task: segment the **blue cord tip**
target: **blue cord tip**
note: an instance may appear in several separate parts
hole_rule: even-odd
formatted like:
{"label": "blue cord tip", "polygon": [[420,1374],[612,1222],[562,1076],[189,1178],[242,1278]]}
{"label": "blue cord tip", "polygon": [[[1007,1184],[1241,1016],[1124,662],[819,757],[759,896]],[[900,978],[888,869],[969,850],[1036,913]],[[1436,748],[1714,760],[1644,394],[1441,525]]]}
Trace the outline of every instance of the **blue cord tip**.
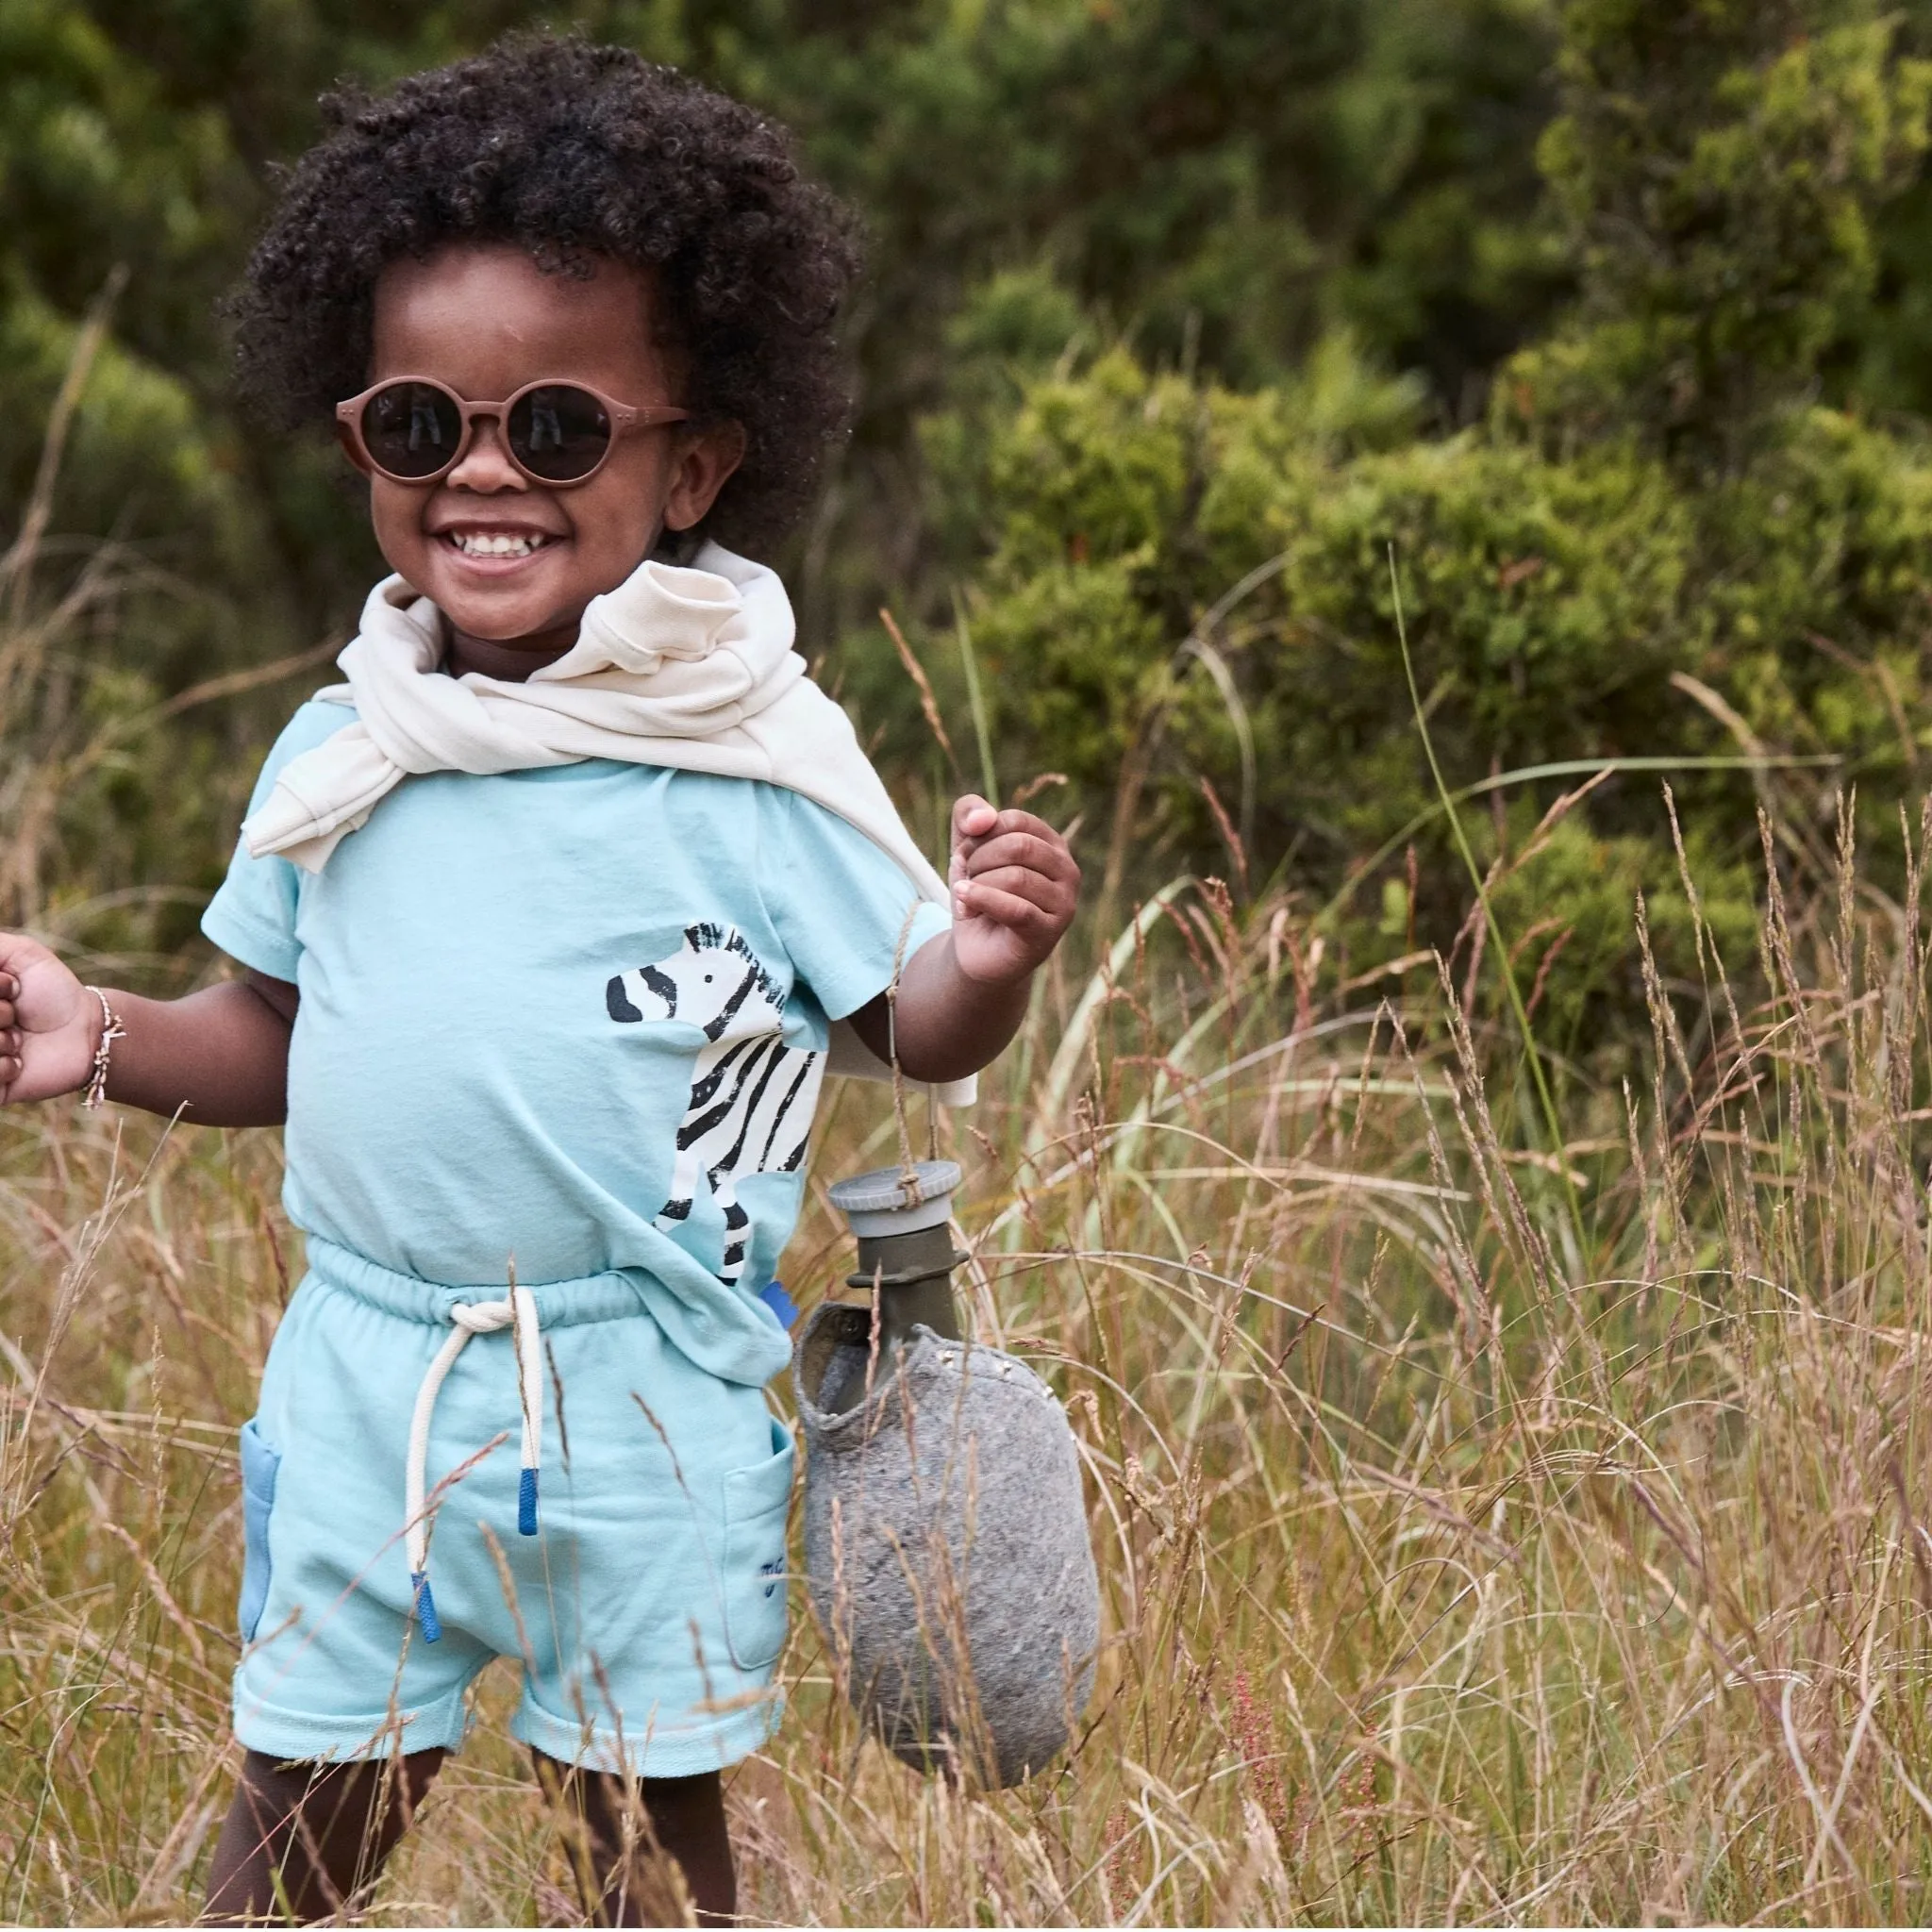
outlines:
{"label": "blue cord tip", "polygon": [[416,1611],[425,1641],[433,1644],[441,1640],[441,1631],[426,1573],[412,1573],[411,1580],[415,1595]]}
{"label": "blue cord tip", "polygon": [[535,1536],[538,1532],[538,1470],[525,1467],[520,1474],[518,1532],[525,1536]]}

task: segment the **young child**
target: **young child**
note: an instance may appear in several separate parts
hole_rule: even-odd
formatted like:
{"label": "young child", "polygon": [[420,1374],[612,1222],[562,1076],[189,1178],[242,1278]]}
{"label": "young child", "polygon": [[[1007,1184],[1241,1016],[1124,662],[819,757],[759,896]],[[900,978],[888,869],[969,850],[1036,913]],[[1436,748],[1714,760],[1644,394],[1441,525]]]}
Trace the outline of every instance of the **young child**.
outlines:
{"label": "young child", "polygon": [[81,1091],[214,1125],[286,1123],[287,1211],[308,1238],[308,1271],[278,1330],[242,1444],[246,1556],[233,1712],[245,1769],[213,1861],[209,1916],[325,1915],[362,1893],[466,1724],[466,1688],[492,1657],[523,1661],[516,1733],[566,1802],[606,1918],[665,1908],[653,1839],[711,1921],[735,1910],[719,1773],[770,1735],[793,1449],[761,1393],[789,1347],[762,1295],[799,1209],[804,1142],[826,1058],[959,1082],[1001,1050],[1074,908],[1077,868],[1049,825],[968,796],[954,808],[950,890],[911,845],[840,710],[806,678],[778,580],[737,551],[766,547],[798,512],[845,407],[828,327],[856,266],[841,211],[798,175],[780,132],[747,109],[620,50],[536,38],[332,106],[332,131],[295,168],[237,304],[242,375],[286,419],[332,425],[367,482],[375,533],[389,565],[334,687],[299,709],[268,757],[232,867],[204,923],[242,975],[176,1002],[87,987],[34,941],[0,938],[0,1101]]}

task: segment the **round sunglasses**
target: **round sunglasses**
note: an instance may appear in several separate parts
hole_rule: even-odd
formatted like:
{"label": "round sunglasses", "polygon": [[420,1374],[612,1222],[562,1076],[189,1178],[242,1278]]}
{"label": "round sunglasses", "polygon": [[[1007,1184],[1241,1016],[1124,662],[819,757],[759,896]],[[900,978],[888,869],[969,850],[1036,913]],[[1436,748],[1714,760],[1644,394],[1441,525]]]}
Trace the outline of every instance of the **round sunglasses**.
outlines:
{"label": "round sunglasses", "polygon": [[476,418],[496,420],[510,461],[532,482],[553,487],[584,483],[605,463],[617,438],[633,430],[689,420],[691,411],[669,405],[625,405],[585,384],[543,379],[525,385],[504,401],[466,400],[434,378],[392,377],[336,406],[339,431],[352,451],[387,478],[409,484],[432,483],[456,467],[471,444]]}

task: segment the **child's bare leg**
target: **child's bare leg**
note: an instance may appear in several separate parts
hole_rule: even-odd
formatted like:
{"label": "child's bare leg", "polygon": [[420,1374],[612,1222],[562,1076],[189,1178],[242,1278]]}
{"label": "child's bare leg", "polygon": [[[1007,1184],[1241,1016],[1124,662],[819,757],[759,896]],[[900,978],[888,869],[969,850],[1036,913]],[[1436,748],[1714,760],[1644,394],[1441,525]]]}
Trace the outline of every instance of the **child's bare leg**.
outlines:
{"label": "child's bare leg", "polygon": [[658,1925],[682,1923],[682,1911],[664,1867],[667,1858],[678,1866],[701,1926],[735,1923],[736,1880],[719,1774],[714,1773],[680,1778],[626,1780],[610,1774],[575,1771],[534,1752],[540,1780],[563,1808],[574,1867],[592,1923],[610,1925]]}
{"label": "child's bare leg", "polygon": [[287,1763],[249,1750],[236,1794],[216,1845],[202,1924],[311,1922],[341,1911],[371,1887],[448,1754],[436,1748],[393,1759],[341,1764]]}

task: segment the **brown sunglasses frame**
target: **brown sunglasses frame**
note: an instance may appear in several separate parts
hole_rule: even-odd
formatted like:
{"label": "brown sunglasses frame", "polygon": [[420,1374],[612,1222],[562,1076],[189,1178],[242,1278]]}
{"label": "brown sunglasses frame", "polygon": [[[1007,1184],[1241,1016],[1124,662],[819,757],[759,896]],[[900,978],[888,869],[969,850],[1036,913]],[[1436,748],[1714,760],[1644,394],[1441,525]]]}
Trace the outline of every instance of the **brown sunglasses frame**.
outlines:
{"label": "brown sunglasses frame", "polygon": [[[576,488],[591,479],[604,466],[621,437],[634,430],[691,420],[691,411],[671,405],[628,405],[616,400],[591,384],[571,377],[540,378],[521,386],[503,401],[467,400],[436,377],[405,375],[390,377],[336,405],[339,436],[358,465],[402,485],[421,487],[437,483],[463,460],[473,444],[475,421],[481,416],[497,421],[504,454],[520,474],[538,486],[554,490]],[[581,475],[564,479],[546,477],[527,468],[511,447],[506,426],[510,410],[529,392],[542,388],[573,388],[593,396],[611,423],[611,438],[598,462]],[[362,414],[375,395],[393,387],[410,384],[432,389],[450,399],[461,416],[461,430],[450,458],[433,473],[405,476],[387,469],[373,457],[362,429]]]}

